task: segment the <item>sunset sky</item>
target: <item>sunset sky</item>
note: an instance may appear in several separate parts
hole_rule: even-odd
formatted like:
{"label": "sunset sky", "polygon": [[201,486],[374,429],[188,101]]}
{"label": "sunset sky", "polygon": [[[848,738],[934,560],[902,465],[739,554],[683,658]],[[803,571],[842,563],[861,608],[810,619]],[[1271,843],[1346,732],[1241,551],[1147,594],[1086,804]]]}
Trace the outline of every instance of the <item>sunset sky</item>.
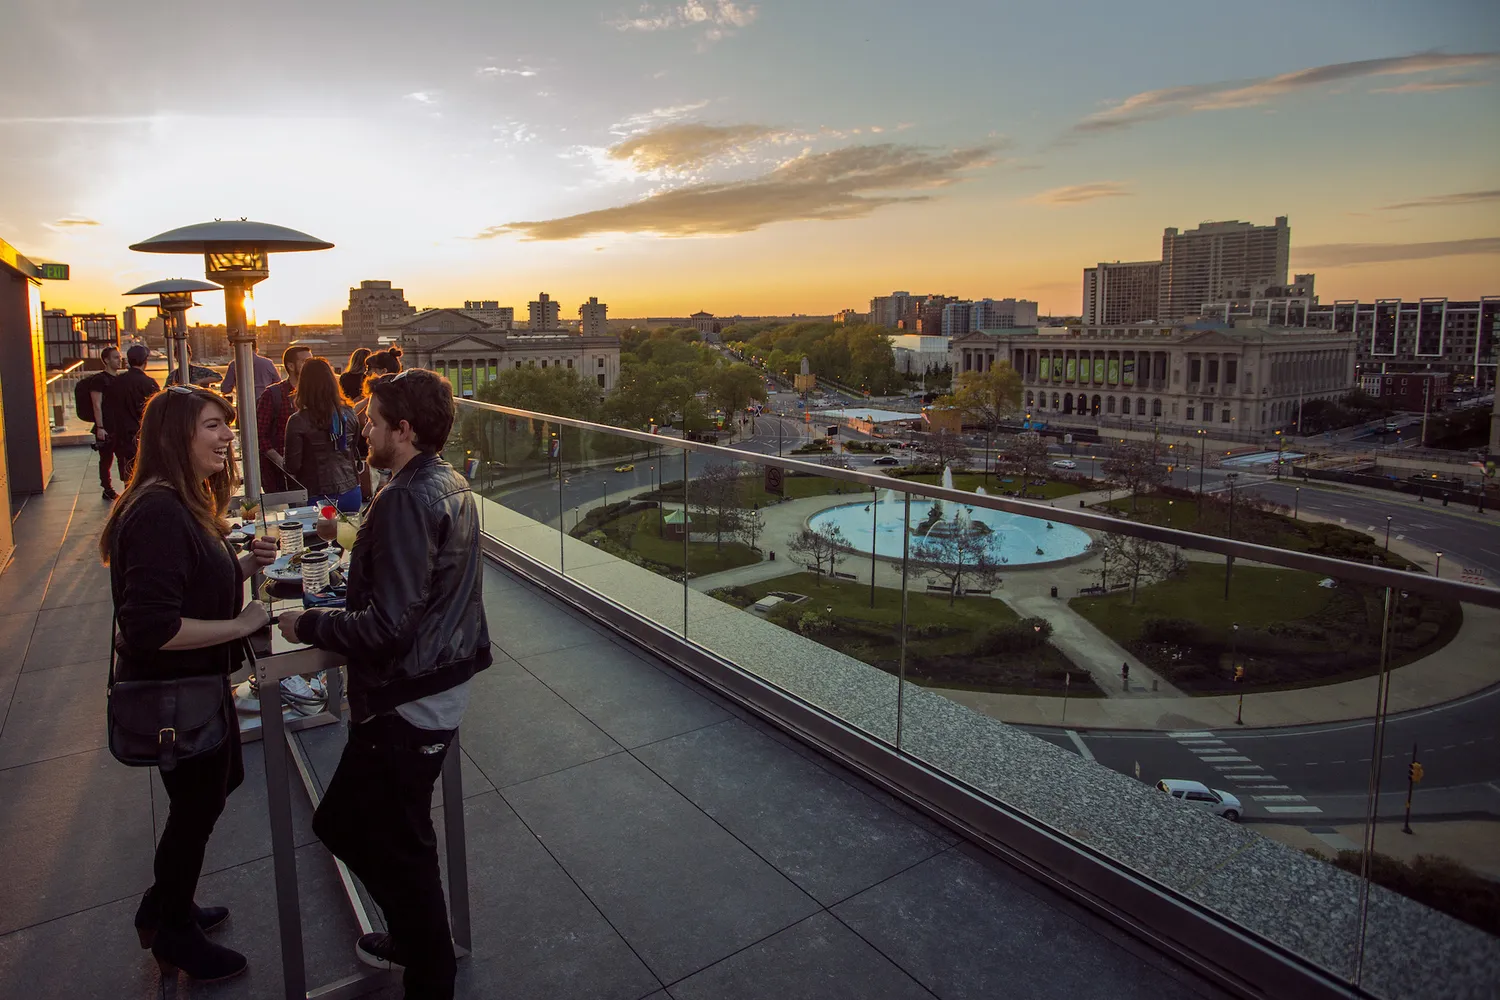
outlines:
{"label": "sunset sky", "polygon": [[[658,3],[345,0],[267,0],[241,5],[185,0],[9,0],[0,16],[0,236],[34,258],[71,263],[73,280],[44,287],[48,306],[118,312],[123,289],[164,276],[202,276],[202,259],[133,254],[127,245],[181,224],[242,216],[296,228],[337,244],[331,252],[273,257],[271,279],[256,289],[260,321],[337,322],[350,286],[366,278],[393,279],[419,308],[492,297],[519,310],[542,289],[562,302],[564,318],[594,294],[617,316],[834,312],[893,290],[1036,299],[1046,314],[1078,311],[1082,268],[1099,261],[1157,259],[1163,227],[1290,216],[1293,269],[1316,271],[1322,299],[1500,295],[1500,5],[1490,0],[1335,0],[1247,3],[828,0]],[[192,321],[221,321],[218,297],[207,295]]]}

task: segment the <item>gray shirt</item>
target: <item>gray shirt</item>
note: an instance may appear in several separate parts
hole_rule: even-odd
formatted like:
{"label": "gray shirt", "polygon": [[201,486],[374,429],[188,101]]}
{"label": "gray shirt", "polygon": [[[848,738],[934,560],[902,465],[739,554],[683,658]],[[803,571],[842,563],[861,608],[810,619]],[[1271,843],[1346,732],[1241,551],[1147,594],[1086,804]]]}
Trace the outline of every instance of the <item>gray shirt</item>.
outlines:
{"label": "gray shirt", "polygon": [[425,730],[453,730],[458,729],[468,702],[472,680],[466,680],[455,687],[397,706],[396,711],[406,721],[412,725]]}

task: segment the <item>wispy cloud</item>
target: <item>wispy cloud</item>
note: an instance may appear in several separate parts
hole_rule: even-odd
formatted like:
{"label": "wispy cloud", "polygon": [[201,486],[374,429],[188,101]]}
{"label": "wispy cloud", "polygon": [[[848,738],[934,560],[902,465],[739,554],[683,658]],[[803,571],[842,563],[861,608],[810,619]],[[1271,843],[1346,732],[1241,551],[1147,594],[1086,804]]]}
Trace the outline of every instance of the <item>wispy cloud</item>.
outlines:
{"label": "wispy cloud", "polygon": [[120,126],[156,123],[163,120],[164,115],[65,115],[63,116],[18,116],[0,117],[0,126],[45,125]]}
{"label": "wispy cloud", "polygon": [[1294,267],[1337,267],[1373,263],[1384,263],[1472,255],[1500,255],[1500,236],[1446,241],[1407,243],[1354,243],[1313,245],[1292,249]]}
{"label": "wispy cloud", "polygon": [[438,101],[438,91],[417,91],[405,95],[405,99],[413,101],[417,103],[430,106],[435,105]]}
{"label": "wispy cloud", "polygon": [[932,196],[913,192],[947,186],[961,179],[963,172],[993,163],[993,148],[984,147],[938,152],[912,146],[885,144],[804,154],[759,177],[743,181],[693,185],[661,192],[632,204],[543,221],[520,221],[489,227],[475,236],[481,240],[514,233],[530,240],[565,240],[603,233],[655,233],[667,236],[687,236],[749,232],[777,222],[801,220],[841,220],[861,217],[887,205],[928,200]]}
{"label": "wispy cloud", "polygon": [[1500,53],[1490,52],[1455,54],[1426,52],[1403,56],[1372,59],[1324,65],[1258,79],[1180,86],[1137,93],[1076,123],[1069,132],[1076,136],[1123,130],[1142,123],[1204,111],[1240,108],[1263,104],[1277,98],[1347,80],[1377,76],[1406,75],[1500,64]]}
{"label": "wispy cloud", "polygon": [[1423,81],[1411,82],[1391,87],[1374,89],[1372,93],[1428,93],[1490,85],[1494,80],[1478,77],[1456,77],[1445,80]]}
{"label": "wispy cloud", "polygon": [[669,124],[630,137],[607,150],[610,159],[630,162],[639,171],[665,170],[676,171],[694,169],[726,154],[742,150],[752,143],[784,134],[768,126],[751,124],[717,126],[700,123]]}
{"label": "wispy cloud", "polygon": [[709,41],[716,41],[754,22],[759,14],[759,5],[734,3],[730,0],[690,0],[679,6],[656,6],[649,4],[642,4],[635,13],[621,15],[608,23],[617,30],[647,32],[698,27],[703,30],[703,38]]}
{"label": "wispy cloud", "polygon": [[101,223],[91,218],[76,216],[71,216],[59,219],[51,223],[51,227],[58,228],[90,227],[102,225]]}
{"label": "wispy cloud", "polygon": [[657,127],[666,122],[678,121],[708,106],[709,101],[704,100],[691,103],[656,108],[630,116],[610,126],[610,133],[617,136],[628,136]]}
{"label": "wispy cloud", "polygon": [[1406,202],[1383,206],[1381,210],[1388,211],[1422,208],[1445,207],[1487,202],[1500,200],[1500,189],[1464,192],[1430,196]]}
{"label": "wispy cloud", "polygon": [[1113,181],[1104,181],[1060,187],[1041,192],[1026,200],[1032,203],[1053,206],[1062,206],[1082,203],[1105,198],[1128,196],[1132,194],[1122,183]]}
{"label": "wispy cloud", "polygon": [[483,66],[476,70],[476,76],[482,79],[492,79],[511,76],[527,78],[537,76],[539,71],[529,66],[514,67]]}

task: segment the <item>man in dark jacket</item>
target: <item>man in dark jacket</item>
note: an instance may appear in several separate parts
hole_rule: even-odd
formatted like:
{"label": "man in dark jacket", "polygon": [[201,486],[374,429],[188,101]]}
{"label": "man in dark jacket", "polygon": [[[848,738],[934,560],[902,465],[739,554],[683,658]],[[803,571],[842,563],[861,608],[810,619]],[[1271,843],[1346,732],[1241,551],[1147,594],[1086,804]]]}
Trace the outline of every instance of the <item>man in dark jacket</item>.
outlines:
{"label": "man in dark jacket", "polygon": [[122,478],[128,481],[136,455],[142,415],[149,398],[161,389],[158,383],[144,372],[149,358],[149,348],[138,343],[125,352],[129,367],[111,380],[102,396],[103,423],[97,428],[104,431],[119,462]]}
{"label": "man in dark jacket", "polygon": [[352,548],[346,610],[287,611],[278,622],[286,638],[346,654],[351,723],[346,749],[314,817],[314,832],[363,882],[384,912],[390,934],[364,934],[355,948],[361,961],[378,968],[402,967],[407,998],[452,998],[456,969],[430,814],[432,791],[467,704],[471,676],[491,665],[491,651],[482,600],[478,513],[466,480],[439,457],[455,419],[451,385],[433,372],[414,369],[373,382],[365,429],[372,466],[390,470],[393,479],[373,502]]}
{"label": "man in dark jacket", "polygon": [[104,348],[100,356],[102,370],[94,373],[81,380],[80,387],[87,393],[91,403],[91,412],[95,442],[94,447],[99,457],[99,474],[103,499],[111,502],[118,497],[111,480],[111,463],[117,461],[123,487],[128,481],[129,473],[123,458],[116,459],[114,448],[107,433],[102,429],[103,415],[103,398],[124,363],[119,347],[111,345]]}

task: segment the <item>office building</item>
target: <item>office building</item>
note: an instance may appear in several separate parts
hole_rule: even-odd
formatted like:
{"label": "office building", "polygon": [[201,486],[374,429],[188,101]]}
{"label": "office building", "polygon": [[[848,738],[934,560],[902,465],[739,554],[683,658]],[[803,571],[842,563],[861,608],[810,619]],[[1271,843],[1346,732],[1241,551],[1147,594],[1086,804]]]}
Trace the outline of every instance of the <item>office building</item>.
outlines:
{"label": "office building", "polygon": [[[901,321],[909,316],[913,297],[908,291],[896,291],[889,295],[873,297],[870,303],[869,322],[873,325],[882,326],[894,329],[900,325]],[[924,298],[917,295],[917,299]]]}
{"label": "office building", "polygon": [[1038,305],[1034,301],[1009,298],[998,300],[985,298],[972,303],[968,331],[1005,330],[1036,327],[1038,322]]}
{"label": "office building", "polygon": [[[1497,364],[1500,360],[1500,295],[1483,297],[1478,300],[1452,300],[1436,297],[1417,300],[1379,299],[1369,303],[1346,299],[1323,305],[1311,294],[1286,297],[1247,298],[1205,303],[1199,308],[1204,320],[1228,321],[1251,320],[1282,327],[1328,330],[1355,335],[1358,374],[1428,371],[1448,373],[1454,387],[1489,392],[1495,388]],[[1301,288],[1311,292],[1311,275],[1298,275],[1295,284],[1271,292]]]}
{"label": "office building", "polygon": [[1235,291],[1262,285],[1285,285],[1289,258],[1290,233],[1287,217],[1281,216],[1271,227],[1236,221],[1206,222],[1184,233],[1173,227],[1164,229],[1159,287],[1158,322],[1171,323],[1197,313],[1202,303],[1228,299]]}
{"label": "office building", "polygon": [[949,338],[941,336],[907,335],[889,335],[888,340],[891,345],[897,370],[907,374],[917,375],[930,374],[940,371],[949,364],[948,346]]}
{"label": "office building", "polygon": [[417,310],[404,299],[404,289],[394,288],[389,280],[363,280],[358,288],[349,288],[349,306],[342,312],[342,328],[345,344],[350,350],[362,346],[374,349],[381,346],[376,332],[385,318],[414,315]]}
{"label": "office building", "polygon": [[481,321],[491,328],[509,330],[514,327],[514,307],[500,307],[497,300],[466,300],[461,311],[466,315]]}
{"label": "office building", "polygon": [[581,335],[592,337],[604,336],[608,334],[607,305],[598,301],[597,297],[590,297],[587,303],[581,304],[579,308],[579,331]]}
{"label": "office building", "polygon": [[137,319],[135,307],[131,306],[126,306],[122,313],[122,323],[121,330],[122,334],[134,337],[137,332]]}
{"label": "office building", "polygon": [[531,301],[528,305],[528,329],[534,332],[554,331],[561,328],[559,304],[551,299],[547,293],[541,292],[537,300]]}
{"label": "office building", "polygon": [[1279,328],[1249,320],[1117,327],[1080,326],[1013,334],[996,340],[1005,360],[1023,377],[1025,407],[1040,419],[1086,421],[1097,426],[1155,425],[1180,434],[1211,426],[1214,434],[1252,436],[1295,427],[1301,406],[1309,400],[1345,396],[1355,384],[1356,343],[1354,333],[1300,328]]}
{"label": "office building", "polygon": [[63,368],[75,361],[99,358],[106,347],[120,347],[118,317],[108,314],[84,314],[70,315],[65,309],[43,309],[43,339],[46,369]]}
{"label": "office building", "polygon": [[1451,390],[1448,373],[1419,372],[1402,372],[1394,374],[1366,374],[1359,377],[1359,388],[1366,393],[1391,403],[1397,410],[1429,413],[1443,409],[1443,398]]}
{"label": "office building", "polygon": [[1162,265],[1160,261],[1101,263],[1083,271],[1083,295],[1082,322],[1087,325],[1122,325],[1156,321],[1159,311],[1159,286]]}
{"label": "office building", "polygon": [[965,301],[949,302],[943,307],[940,334],[944,339],[962,335],[969,332],[973,303]]}

